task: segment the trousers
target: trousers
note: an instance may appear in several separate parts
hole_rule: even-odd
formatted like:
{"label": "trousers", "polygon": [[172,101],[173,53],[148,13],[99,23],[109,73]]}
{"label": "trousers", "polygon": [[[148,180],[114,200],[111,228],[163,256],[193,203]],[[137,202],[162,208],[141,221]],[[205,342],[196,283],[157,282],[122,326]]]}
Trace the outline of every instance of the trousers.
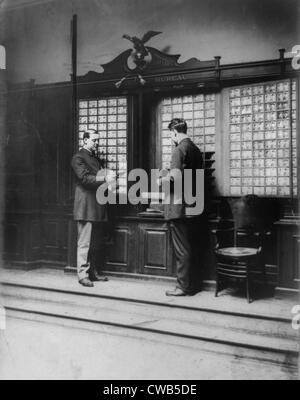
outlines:
{"label": "trousers", "polygon": [[199,284],[198,280],[199,276],[200,260],[200,248],[201,243],[198,242],[200,238],[198,229],[199,227],[199,218],[187,218],[185,219],[177,219],[171,220],[170,229],[171,227],[171,236],[176,259],[177,284],[176,286],[186,293],[191,294],[195,292],[199,288]]}
{"label": "trousers", "polygon": [[77,244],[77,273],[79,281],[85,278],[89,278],[89,273],[94,272],[100,273],[102,271],[105,264],[105,236],[106,228],[105,223],[101,222],[94,222],[78,221],[77,224],[78,235]]}

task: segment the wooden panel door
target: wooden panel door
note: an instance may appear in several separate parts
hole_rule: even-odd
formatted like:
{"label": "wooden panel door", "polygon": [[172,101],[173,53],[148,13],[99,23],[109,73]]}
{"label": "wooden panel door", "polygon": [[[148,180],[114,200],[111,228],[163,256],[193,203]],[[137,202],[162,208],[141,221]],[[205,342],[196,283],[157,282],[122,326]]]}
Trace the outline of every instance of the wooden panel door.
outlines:
{"label": "wooden panel door", "polygon": [[138,246],[136,245],[137,241],[136,227],[136,223],[126,222],[121,221],[116,223],[111,232],[111,236],[108,240],[107,247],[107,252],[106,271],[112,271],[132,273],[136,272],[137,266],[137,258]]}
{"label": "wooden panel door", "polygon": [[174,276],[174,272],[175,266],[173,262],[173,255],[169,227],[168,223],[159,221],[161,222],[146,223],[139,223],[139,246],[140,250],[139,261],[139,273],[150,275]]}
{"label": "wooden panel door", "polygon": [[300,243],[299,226],[296,224],[290,223],[287,221],[282,221],[276,225],[278,225],[278,242],[277,246],[278,250],[279,272],[279,287],[299,289],[299,259]]}

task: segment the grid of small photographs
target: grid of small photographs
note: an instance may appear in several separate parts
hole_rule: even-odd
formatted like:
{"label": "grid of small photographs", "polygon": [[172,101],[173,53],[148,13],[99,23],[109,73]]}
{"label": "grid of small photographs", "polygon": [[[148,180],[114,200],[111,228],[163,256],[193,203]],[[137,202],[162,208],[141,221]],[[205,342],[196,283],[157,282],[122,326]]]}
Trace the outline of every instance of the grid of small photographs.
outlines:
{"label": "grid of small photographs", "polygon": [[178,97],[166,98],[162,100],[162,109],[160,118],[162,137],[162,168],[170,169],[170,162],[172,150],[172,146],[168,126],[170,122],[173,118],[183,118],[186,120],[188,127],[188,134],[194,142],[201,150],[206,152],[210,151],[215,152],[215,130],[216,120],[215,116],[216,112],[216,101],[215,94],[199,94],[197,95],[193,95]]}
{"label": "grid of small photographs", "polygon": [[99,157],[105,160],[106,167],[120,174],[119,182],[120,192],[126,192],[127,186],[127,99],[124,97],[116,98],[100,98],[93,100],[79,100],[79,147],[81,148],[83,144],[83,134],[88,129],[96,129],[99,133]]}
{"label": "grid of small photographs", "polygon": [[230,194],[234,196],[253,194],[257,195],[283,197],[297,195],[297,165],[296,132],[297,127],[296,114],[296,107],[297,97],[295,81],[285,80],[269,83],[232,88],[229,94],[230,176]]}

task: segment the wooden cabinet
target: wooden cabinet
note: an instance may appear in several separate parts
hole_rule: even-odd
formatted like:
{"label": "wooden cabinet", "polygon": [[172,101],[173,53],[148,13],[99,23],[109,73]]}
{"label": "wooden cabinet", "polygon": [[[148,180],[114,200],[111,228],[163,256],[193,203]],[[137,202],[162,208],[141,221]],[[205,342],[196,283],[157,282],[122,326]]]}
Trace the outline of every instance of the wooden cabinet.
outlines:
{"label": "wooden cabinet", "polygon": [[169,223],[160,218],[151,218],[123,217],[116,221],[112,230],[112,237],[107,247],[108,251],[106,266],[106,270],[112,271],[150,275],[168,276],[172,276],[176,274],[173,261],[173,253],[170,236]]}
{"label": "wooden cabinet", "polygon": [[299,289],[300,276],[299,275],[299,262],[300,240],[299,230],[300,224],[300,219],[290,219],[286,218],[281,220],[276,223],[277,229],[277,249],[279,273],[278,280],[278,286],[288,288]]}

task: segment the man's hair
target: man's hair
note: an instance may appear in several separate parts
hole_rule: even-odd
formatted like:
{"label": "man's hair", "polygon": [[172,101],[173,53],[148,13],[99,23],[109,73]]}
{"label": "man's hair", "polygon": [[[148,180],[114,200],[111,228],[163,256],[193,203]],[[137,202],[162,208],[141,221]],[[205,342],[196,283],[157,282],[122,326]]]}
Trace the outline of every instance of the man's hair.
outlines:
{"label": "man's hair", "polygon": [[168,129],[172,131],[175,128],[178,133],[182,133],[186,134],[187,132],[187,124],[185,120],[180,118],[173,118],[168,126]]}
{"label": "man's hair", "polygon": [[90,137],[90,135],[99,133],[95,130],[88,130],[84,132],[83,136],[83,140],[85,139],[89,139]]}

